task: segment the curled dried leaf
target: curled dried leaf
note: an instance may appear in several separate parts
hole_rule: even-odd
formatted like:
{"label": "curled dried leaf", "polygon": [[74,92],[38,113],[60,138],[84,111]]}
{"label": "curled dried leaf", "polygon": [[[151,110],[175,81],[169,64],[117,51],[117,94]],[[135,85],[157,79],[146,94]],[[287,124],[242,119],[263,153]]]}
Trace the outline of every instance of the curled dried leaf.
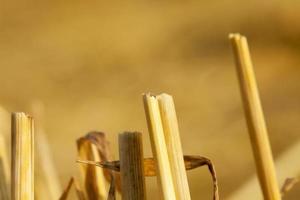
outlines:
{"label": "curled dried leaf", "polygon": [[[77,142],[80,143],[88,142],[95,145],[98,151],[101,161],[101,163],[109,163],[111,160],[111,156],[109,147],[109,143],[106,137],[105,133],[96,131],[92,131],[94,132],[90,132],[86,135],[85,136],[78,139]],[[121,191],[120,176],[116,174],[115,170],[111,170],[107,167],[102,167],[104,168],[103,172],[106,180],[111,183],[112,182],[111,177],[114,177],[114,181],[115,187],[120,193]]]}

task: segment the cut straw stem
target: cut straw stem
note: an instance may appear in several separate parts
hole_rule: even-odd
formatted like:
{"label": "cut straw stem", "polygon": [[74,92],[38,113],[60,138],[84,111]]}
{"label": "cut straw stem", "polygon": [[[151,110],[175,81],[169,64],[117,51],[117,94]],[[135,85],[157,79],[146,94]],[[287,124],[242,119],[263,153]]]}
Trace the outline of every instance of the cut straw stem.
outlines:
{"label": "cut straw stem", "polygon": [[12,192],[11,196],[12,200],[34,200],[34,135],[33,118],[32,118],[24,113],[13,113],[12,116],[12,179],[11,177],[12,184],[11,188]]}
{"label": "cut straw stem", "polygon": [[[101,168],[96,168],[95,166],[89,165],[82,165],[80,166],[83,179],[84,187],[85,194],[88,200],[103,200],[107,198],[106,181],[103,173],[103,169]],[[79,156],[80,159],[89,160],[98,162],[101,161],[99,153],[95,145],[85,140],[80,139],[78,140],[77,141],[77,145]]]}
{"label": "cut straw stem", "polygon": [[9,166],[5,142],[5,140],[2,134],[0,132],[0,199],[3,200],[8,200],[10,199],[9,184],[10,179],[9,170]]}
{"label": "cut straw stem", "polygon": [[176,198],[179,200],[191,200],[190,194],[186,171],[184,162],[182,149],[178,125],[176,114],[175,107],[172,96],[166,94],[162,94],[155,97],[158,99],[161,116],[164,132],[165,139],[167,147],[168,154],[172,175],[174,183]]}
{"label": "cut straw stem", "polygon": [[142,137],[141,133],[137,132],[126,132],[119,135],[119,146],[120,168],[121,179],[122,193],[122,200],[146,200],[146,193],[145,186],[143,154]]}
{"label": "cut straw stem", "polygon": [[250,56],[250,54],[246,38],[238,34],[231,34],[230,37],[232,44],[235,56],[237,70],[240,84],[240,88],[242,96],[245,113],[251,141],[253,151],[255,159],[258,176],[265,200],[277,200],[281,199],[280,192],[277,182],[276,174],[270,145],[264,117],[261,105],[253,68]]}
{"label": "cut straw stem", "polygon": [[157,99],[149,94],[144,94],[144,104],[147,122],[149,131],[153,155],[157,165],[158,172],[157,174],[159,187],[161,191],[162,195],[162,199],[169,200],[175,200],[176,198],[175,190],[172,175],[168,154],[163,128],[159,106]]}

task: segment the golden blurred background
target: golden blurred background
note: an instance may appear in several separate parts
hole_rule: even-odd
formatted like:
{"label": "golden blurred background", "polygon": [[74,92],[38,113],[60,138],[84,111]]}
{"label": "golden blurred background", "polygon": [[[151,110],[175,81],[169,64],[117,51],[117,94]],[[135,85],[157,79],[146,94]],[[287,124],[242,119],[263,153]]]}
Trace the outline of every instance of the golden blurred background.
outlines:
{"label": "golden blurred background", "polygon": [[[7,112],[24,111],[32,114],[32,103],[38,101],[43,102],[45,109],[43,125],[48,138],[61,183],[65,187],[70,176],[76,173],[78,166],[75,162],[77,153],[75,140],[89,131],[98,130],[106,132],[111,143],[111,150],[118,159],[117,134],[127,130],[136,130],[144,133],[144,146],[145,156],[151,156],[151,151],[141,94],[149,91],[155,93],[166,92],[174,96],[178,116],[184,153],[202,155],[211,158],[215,164],[218,175],[221,199],[227,199],[255,174],[255,168],[243,112],[232,52],[227,35],[232,32],[240,32],[248,37],[275,160],[300,140],[300,56],[300,2],[272,0],[268,1],[239,1],[235,0],[219,1],[43,1],[14,1],[0,0],[0,104]],[[212,199],[212,182],[206,167],[188,172],[192,199]],[[147,181],[149,199],[154,199],[157,194],[156,180],[150,177]],[[299,185],[284,199],[299,199],[300,191]],[[9,120],[0,125],[3,131],[9,135]],[[287,165],[299,165],[298,157]],[[9,119],[9,115],[2,112],[2,119]],[[252,196],[247,196],[243,199],[253,200]]]}

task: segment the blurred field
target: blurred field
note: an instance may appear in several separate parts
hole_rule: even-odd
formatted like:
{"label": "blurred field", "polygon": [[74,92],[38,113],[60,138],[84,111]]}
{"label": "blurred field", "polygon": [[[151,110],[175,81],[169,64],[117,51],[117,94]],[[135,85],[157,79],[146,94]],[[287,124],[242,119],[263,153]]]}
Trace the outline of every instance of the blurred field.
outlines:
{"label": "blurred field", "polygon": [[[231,194],[255,172],[253,160],[242,108],[232,52],[228,40],[228,34],[232,32],[240,32],[248,37],[275,158],[300,138],[300,59],[299,55],[300,51],[300,3],[295,1],[281,1],[275,0],[264,2],[259,1],[243,2],[235,0],[227,1],[162,1],[125,2],[121,1],[104,2],[100,1],[49,1],[15,2],[0,0],[0,105],[9,111],[26,111],[30,113],[32,102],[39,100],[45,104],[45,114],[44,125],[52,148],[62,184],[66,185],[68,178],[77,171],[75,139],[92,130],[100,130],[108,133],[114,155],[117,159],[117,134],[126,130],[137,130],[144,133],[145,155],[150,157],[151,153],[141,94],[150,91],[156,93],[166,92],[174,96],[181,133],[183,147],[185,154],[197,154],[209,157],[215,162],[220,184],[221,199],[225,199]],[[212,191],[212,184],[206,168],[188,172],[192,195],[192,199],[211,199]],[[151,178],[148,185],[149,193],[156,192],[155,179]],[[298,199],[300,192],[299,188],[285,199]],[[0,125],[8,135],[10,122]]]}

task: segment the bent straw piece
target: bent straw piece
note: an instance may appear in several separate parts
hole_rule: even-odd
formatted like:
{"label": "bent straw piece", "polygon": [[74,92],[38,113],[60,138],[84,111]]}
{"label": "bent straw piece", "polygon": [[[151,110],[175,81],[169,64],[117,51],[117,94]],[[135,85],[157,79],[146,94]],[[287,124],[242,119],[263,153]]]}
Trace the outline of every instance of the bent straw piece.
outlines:
{"label": "bent straw piece", "polygon": [[280,192],[277,182],[275,169],[270,145],[263,113],[261,105],[252,64],[248,47],[247,41],[245,37],[238,34],[231,34],[230,38],[233,48],[235,56],[237,70],[240,84],[240,88],[242,96],[247,123],[253,151],[256,163],[256,167],[260,183],[263,193],[265,200],[277,200],[281,199]]}
{"label": "bent straw piece", "polygon": [[122,200],[145,200],[146,198],[145,181],[144,177],[143,154],[142,137],[141,133],[137,132],[125,132],[119,135],[119,148],[120,166],[120,170],[122,191]]}
{"label": "bent straw piece", "polygon": [[12,116],[12,180],[12,192],[11,196],[12,200],[34,200],[34,137],[33,118],[32,118],[24,113],[13,113]]}
{"label": "bent straw piece", "polygon": [[44,109],[44,104],[40,101],[34,101],[31,106],[32,112],[35,117],[36,126],[35,128],[36,148],[37,150],[35,164],[36,164],[35,177],[35,196],[37,199],[50,200],[57,199],[60,197],[62,188],[59,179],[57,171],[54,163],[52,150],[49,143],[44,127],[45,113]]}
{"label": "bent straw piece", "polygon": [[154,157],[157,164],[158,174],[158,181],[159,187],[163,197],[163,199],[168,200],[175,200],[176,198],[174,184],[172,177],[171,167],[170,166],[167,149],[163,129],[161,119],[158,102],[154,96],[150,96],[150,93],[143,96],[144,100],[144,104],[146,117],[149,131],[150,135],[151,145]]}
{"label": "bent straw piece", "polygon": [[164,132],[165,139],[167,147],[169,161],[170,161],[172,176],[174,183],[176,198],[180,200],[191,200],[190,194],[186,171],[184,163],[180,137],[175,107],[172,96],[165,94],[161,94],[156,97],[158,100],[160,111]]}
{"label": "bent straw piece", "polygon": [[9,166],[7,154],[6,147],[3,135],[0,132],[0,199],[3,200],[8,200],[10,199],[9,184]]}
{"label": "bent straw piece", "polygon": [[[90,132],[83,137],[79,138],[79,140],[85,141],[94,145],[96,148],[100,157],[101,162],[103,162],[110,161],[112,158],[111,152],[110,151],[109,142],[106,138],[106,134],[102,132],[95,131],[91,131],[93,132]],[[120,180],[120,176],[117,176],[114,171],[109,170],[105,168],[103,168],[103,172],[104,176],[107,181],[106,183],[110,183],[112,182],[111,178],[114,177],[113,179],[115,186],[115,187],[120,194],[121,192],[121,187]]]}
{"label": "bent straw piece", "polygon": [[[107,198],[106,183],[103,172],[103,169],[99,168],[95,168],[94,166],[81,166],[81,170],[84,186],[84,192],[87,198],[87,199],[94,200],[103,200]],[[78,153],[80,158],[83,159],[91,160],[96,161],[100,161],[100,157],[95,145],[86,140],[80,139],[78,139],[77,142]]]}

